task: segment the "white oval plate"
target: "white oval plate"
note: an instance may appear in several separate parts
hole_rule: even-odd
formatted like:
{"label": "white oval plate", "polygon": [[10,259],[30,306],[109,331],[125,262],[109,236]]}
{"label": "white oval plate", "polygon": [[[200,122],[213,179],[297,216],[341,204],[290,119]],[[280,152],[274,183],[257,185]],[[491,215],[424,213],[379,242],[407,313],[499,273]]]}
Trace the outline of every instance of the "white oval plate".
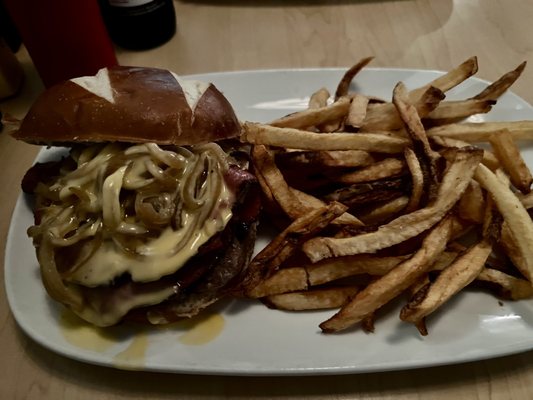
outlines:
{"label": "white oval plate", "polygon": [[[184,345],[177,339],[183,331],[154,329],[149,332],[146,351],[143,357],[117,363],[116,355],[133,342],[134,335],[122,335],[116,343],[104,351],[92,351],[72,344],[65,339],[59,324],[60,308],[47,297],[41,283],[33,247],[25,232],[32,223],[32,215],[25,197],[21,195],[14,210],[7,243],[5,262],[5,284],[8,298],[15,320],[30,337],[53,351],[81,361],[109,366],[166,372],[232,375],[285,375],[358,373],[424,367],[485,359],[533,349],[533,301],[507,302],[499,303],[495,297],[480,291],[464,291],[428,320],[430,335],[422,338],[414,327],[398,320],[399,304],[387,306],[379,316],[374,334],[365,334],[359,328],[337,335],[323,335],[317,325],[332,315],[331,311],[293,313],[271,310],[256,301],[233,301],[217,307],[225,321],[222,333],[204,345]],[[192,77],[214,82],[231,101],[240,119],[264,122],[305,107],[310,93],[325,86],[333,93],[344,69],[308,69],[303,70],[272,70],[206,74]],[[394,85],[401,80],[410,88],[423,85],[442,73],[435,71],[388,69],[365,69],[357,78],[352,87],[364,93],[389,99]],[[489,115],[476,116],[476,121],[533,119],[533,107],[512,93],[506,93]],[[472,78],[448,94],[448,98],[466,98],[486,87],[486,82]],[[42,150],[37,160],[47,159],[59,150]],[[524,157],[533,166],[533,150],[524,148]],[[265,239],[259,239],[256,250],[265,246]]]}

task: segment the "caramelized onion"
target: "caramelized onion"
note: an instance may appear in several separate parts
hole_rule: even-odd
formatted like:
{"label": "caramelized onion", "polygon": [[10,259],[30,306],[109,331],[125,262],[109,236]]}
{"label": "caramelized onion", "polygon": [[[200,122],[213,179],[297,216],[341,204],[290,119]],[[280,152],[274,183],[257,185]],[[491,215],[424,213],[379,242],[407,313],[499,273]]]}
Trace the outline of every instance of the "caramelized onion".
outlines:
{"label": "caramelized onion", "polygon": [[172,195],[168,193],[150,194],[138,193],[135,199],[135,209],[137,217],[141,220],[144,225],[148,227],[162,227],[170,224],[175,212],[175,203]]}
{"label": "caramelized onion", "polygon": [[41,270],[42,280],[46,290],[51,297],[56,300],[71,307],[75,310],[81,309],[83,301],[80,295],[74,287],[67,287],[63,281],[60,275],[55,262],[55,250],[54,246],[49,239],[51,234],[46,234],[43,238],[38,249],[38,257]]}

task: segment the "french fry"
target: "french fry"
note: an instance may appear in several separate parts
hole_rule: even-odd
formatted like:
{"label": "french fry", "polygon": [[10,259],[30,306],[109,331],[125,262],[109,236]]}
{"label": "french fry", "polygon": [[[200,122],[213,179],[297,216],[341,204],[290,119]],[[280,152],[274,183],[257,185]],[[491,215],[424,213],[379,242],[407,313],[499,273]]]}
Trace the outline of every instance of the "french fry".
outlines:
{"label": "french fry", "polygon": [[[387,256],[365,255],[355,255],[357,256],[336,257],[328,259],[322,260],[316,263],[297,267],[290,267],[286,269],[294,269],[303,268],[307,273],[307,280],[310,286],[315,286],[322,285],[333,281],[352,276],[367,274],[373,276],[383,276],[402,262],[410,258],[410,255]],[[438,257],[431,269],[434,271],[441,271],[453,262],[458,255],[458,252],[447,250]],[[297,277],[296,273],[291,273],[291,277]],[[283,269],[274,275],[275,276],[280,273]]]}
{"label": "french fry", "polygon": [[374,333],[375,329],[375,324],[376,314],[374,313],[370,313],[363,318],[361,322],[361,326],[362,330],[366,333]]}
{"label": "french fry", "polygon": [[285,127],[297,129],[302,129],[338,120],[347,115],[350,105],[350,100],[348,97],[344,97],[329,105],[323,107],[304,110],[288,115],[273,121],[269,125],[282,128]]}
{"label": "french fry", "polygon": [[280,269],[270,277],[262,281],[247,293],[248,297],[257,298],[283,293],[291,292],[301,290],[306,290],[308,287],[308,279],[306,269],[299,267],[295,267],[291,268],[286,268]]}
{"label": "french fry", "polygon": [[355,150],[372,151],[378,153],[401,153],[408,143],[405,139],[378,134],[363,134],[341,133],[334,133],[326,135],[289,128],[281,128],[253,123],[245,123],[243,127],[243,133],[240,139],[250,143],[306,150]]}
{"label": "french fry", "polygon": [[478,142],[487,142],[490,136],[505,129],[510,132],[514,140],[533,140],[533,121],[502,121],[500,122],[461,123],[450,124],[431,128],[426,131],[428,137],[439,136],[443,136],[449,138],[457,139],[473,143]]}
{"label": "french fry", "polygon": [[402,195],[405,185],[403,178],[393,178],[391,179],[386,179],[365,183],[355,183],[344,187],[324,196],[324,199],[331,201],[338,201],[350,207],[360,206],[364,204],[373,203],[377,201],[387,201]]}
{"label": "french fry", "polygon": [[321,108],[327,106],[328,100],[330,96],[330,95],[329,91],[325,88],[321,88],[310,96],[310,99],[308,104],[308,108],[310,109],[314,109]]}
{"label": "french fry", "polygon": [[358,215],[358,217],[363,223],[368,225],[386,220],[391,218],[397,214],[403,211],[407,205],[409,201],[409,197],[405,196],[401,196],[385,202],[374,207],[370,210]]}
{"label": "french fry", "polygon": [[415,103],[430,86],[440,89],[442,92],[446,92],[458,85],[474,74],[478,71],[477,57],[471,57],[455,68],[451,70],[427,84],[419,88],[412,90],[409,94],[409,103]]}
{"label": "french fry", "polygon": [[[453,242],[448,246],[447,250],[442,253],[437,259],[430,270],[435,271],[439,271],[443,270],[455,261],[459,254],[459,251],[456,251],[450,248]],[[454,219],[452,222],[452,238],[454,237],[453,232],[454,228],[453,225],[458,219]]]}
{"label": "french fry", "polygon": [[322,169],[329,167],[358,167],[370,165],[374,163],[375,159],[369,152],[360,150],[345,150],[333,151],[297,151],[280,153],[276,155],[276,161],[280,161],[280,165],[290,168],[313,167]]}
{"label": "french fry", "polygon": [[369,314],[380,308],[403,292],[421,276],[429,270],[436,259],[444,251],[451,234],[451,221],[448,216],[438,224],[428,235],[424,240],[421,248],[412,257],[398,265],[387,274],[371,283],[354,297],[350,302],[345,305],[333,316],[319,325],[324,332],[336,332],[347,328],[359,322]]}
{"label": "french fry", "polygon": [[519,190],[523,193],[526,194],[530,192],[533,178],[510,133],[506,130],[503,130],[490,136],[489,141],[496,156],[507,173],[509,174],[511,183]]}
{"label": "french fry", "polygon": [[356,94],[352,97],[352,101],[344,124],[357,129],[361,127],[365,119],[367,113],[367,109],[369,102],[369,98],[360,94]]}
{"label": "french fry", "polygon": [[497,294],[503,298],[507,298],[514,300],[528,299],[533,298],[533,287],[528,281],[514,277],[496,269],[488,268],[484,268],[475,279],[482,282],[487,282],[496,285],[499,289]]}
{"label": "french fry", "polygon": [[413,299],[401,309],[400,318],[404,321],[416,324],[440,307],[454,295],[473,281],[479,274],[482,270],[486,261],[492,250],[492,244],[487,240],[483,239],[482,241],[473,246],[464,254],[457,259],[448,267],[441,272],[435,282],[431,284],[427,290],[423,290],[415,295]]}
{"label": "french fry", "polygon": [[472,115],[483,113],[488,113],[496,102],[497,101],[489,99],[485,100],[468,99],[466,100],[441,102],[436,109],[430,112],[425,121],[430,123],[432,125],[440,125],[444,122],[463,119]]}
{"label": "french fry", "polygon": [[327,206],[316,209],[299,218],[294,221],[283,231],[272,240],[260,253],[256,255],[247,268],[246,275],[243,279],[243,287],[246,292],[250,292],[262,281],[273,275],[279,268],[281,264],[294,254],[295,250],[299,247],[302,242],[317,234],[322,230],[333,220],[344,213],[348,207],[336,202],[332,202]]}
{"label": "french fry", "polygon": [[429,200],[434,199],[437,194],[438,181],[439,177],[437,161],[442,157],[430,147],[429,141],[419,115],[415,107],[408,103],[408,99],[407,91],[403,83],[399,82],[395,87],[393,91],[393,102],[405,126],[405,128],[411,139],[414,152],[419,160],[424,178],[424,191],[427,195]]}
{"label": "french fry", "polygon": [[432,227],[443,218],[459,199],[469,183],[481,159],[481,152],[474,149],[464,148],[457,150],[456,159],[450,166],[444,176],[435,201],[428,206],[408,214],[405,214],[382,226],[376,231],[348,238],[336,238],[318,237],[305,242],[302,248],[305,254],[314,262],[330,257],[369,253],[401,243],[419,234]]}
{"label": "french fry", "polygon": [[404,152],[406,163],[410,172],[411,176],[411,194],[408,202],[405,208],[405,213],[409,213],[414,211],[419,208],[420,203],[424,190],[424,181],[423,172],[418,159],[414,151],[410,148],[406,148]]}
{"label": "french fry", "polygon": [[347,95],[349,91],[349,87],[355,76],[367,65],[372,61],[374,57],[366,57],[359,61],[346,71],[339,83],[336,90],[335,95],[335,100]]}
{"label": "french fry", "polygon": [[300,217],[313,209],[299,201],[299,200],[290,189],[282,174],[275,164],[273,155],[267,150],[265,146],[259,145],[253,146],[252,153],[252,157],[255,167],[260,173],[273,197],[286,214],[293,220]]}
{"label": "french fry", "polygon": [[525,68],[527,63],[524,61],[515,69],[505,74],[496,81],[491,84],[481,92],[477,95],[473,97],[473,99],[484,100],[495,100],[499,98],[520,76]]}
{"label": "french fry", "polygon": [[526,195],[518,196],[521,202],[526,209],[530,209],[533,208],[533,192],[532,194],[531,192]]}
{"label": "french fry", "polygon": [[349,184],[368,182],[386,178],[391,178],[402,174],[405,170],[405,163],[403,160],[395,158],[387,158],[353,172],[346,173],[333,178],[333,180],[340,183]]}
{"label": "french fry", "polygon": [[339,257],[323,260],[317,263],[308,265],[304,267],[308,275],[308,281],[311,286],[315,286],[327,283],[332,281],[351,276],[365,274],[377,276],[382,276],[407,258],[409,256],[383,256],[379,257],[370,255],[356,255],[358,256]]}
{"label": "french fry", "polygon": [[482,189],[478,182],[472,180],[459,201],[458,212],[459,216],[465,220],[479,224],[483,222],[485,205],[485,200]]}
{"label": "french fry", "polygon": [[[402,128],[402,121],[394,105],[390,103],[385,103],[383,104],[373,104],[369,105],[365,119],[360,128],[361,132],[390,131]],[[442,91],[434,87],[429,87],[417,101],[413,105],[421,117],[425,117],[438,107],[439,103],[444,99],[444,95]]]}
{"label": "french fry", "polygon": [[352,298],[357,292],[359,288],[352,286],[338,287],[319,289],[312,289],[308,291],[281,294],[269,296],[261,300],[269,307],[282,310],[293,311],[312,310],[336,308],[340,307]]}
{"label": "french fry", "polygon": [[502,183],[495,174],[482,164],[477,167],[474,177],[484,189],[488,191],[495,203],[499,211],[502,215],[506,223],[517,250],[518,254],[523,260],[523,266],[521,271],[528,280],[532,283],[533,273],[533,246],[530,245],[533,243],[533,223],[526,210],[520,201],[510,189],[507,185]]}
{"label": "french fry", "polygon": [[[452,147],[459,148],[464,147],[468,147],[472,145],[471,143],[457,139],[450,138],[441,136],[433,136],[429,139],[433,142],[440,146],[449,148]],[[482,163],[490,169],[494,171],[500,168],[500,164],[498,160],[495,155],[491,152],[483,149],[483,158]]]}
{"label": "french fry", "polygon": [[504,223],[502,227],[500,240],[500,244],[503,249],[505,254],[508,256],[514,266],[523,276],[527,278],[528,274],[528,262],[525,253],[518,246],[517,242],[514,238],[511,232],[507,223]]}
{"label": "french fry", "polygon": [[[303,204],[305,204],[309,207],[314,209],[326,206],[326,203],[319,199],[309,194],[290,187],[289,188],[296,198]],[[360,226],[364,226],[364,223],[354,216],[346,212],[331,222],[333,224],[341,225]]]}

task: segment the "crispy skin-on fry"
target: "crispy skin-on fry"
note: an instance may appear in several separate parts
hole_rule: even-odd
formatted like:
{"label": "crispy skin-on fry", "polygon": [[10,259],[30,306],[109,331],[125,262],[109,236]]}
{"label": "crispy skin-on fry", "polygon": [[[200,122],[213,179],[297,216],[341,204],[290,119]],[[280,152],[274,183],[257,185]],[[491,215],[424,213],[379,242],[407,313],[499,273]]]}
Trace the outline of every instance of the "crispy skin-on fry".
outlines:
{"label": "crispy skin-on fry", "polygon": [[524,253],[518,246],[517,242],[512,235],[508,224],[504,222],[501,232],[500,243],[505,253],[511,261],[514,266],[518,269],[523,276],[528,277],[528,262],[525,258],[526,255]]}
{"label": "crispy skin-on fry", "polygon": [[[402,127],[402,121],[394,105],[390,103],[386,103],[382,104],[371,104],[368,108],[366,117],[360,128],[361,132],[369,132],[385,130],[386,131],[393,131]],[[413,105],[421,117],[424,117],[437,108],[437,107],[444,98],[444,93],[440,90],[434,87],[429,87],[417,101]]]}
{"label": "crispy skin-on fry", "polygon": [[316,209],[299,218],[294,221],[283,231],[277,236],[258,254],[254,258],[250,263],[243,281],[243,287],[246,292],[253,290],[261,281],[270,277],[278,270],[279,266],[291,256],[300,245],[305,240],[316,235],[328,225],[333,220],[344,213],[348,207],[336,202],[332,202],[327,206]]}
{"label": "crispy skin-on fry", "polygon": [[324,309],[337,308],[342,306],[354,296],[357,292],[358,288],[354,286],[337,287],[320,289],[313,289],[308,291],[280,294],[266,297],[263,301],[268,307],[282,310],[295,311]]}
{"label": "crispy skin-on fry", "polygon": [[408,103],[408,99],[407,91],[403,83],[399,82],[395,87],[393,91],[393,102],[404,125],[407,132],[411,138],[415,154],[419,160],[424,178],[424,191],[427,195],[430,201],[436,197],[437,193],[439,174],[437,162],[441,158],[440,154],[434,151],[431,147],[418,113],[415,107]]}
{"label": "crispy skin-on fry", "polygon": [[477,57],[471,57],[457,67],[451,70],[427,84],[419,88],[412,90],[409,94],[409,100],[411,103],[415,103],[427,89],[428,87],[432,86],[437,88],[444,92],[446,92],[464,81],[471,76],[478,72]]}
{"label": "crispy skin-on fry", "polygon": [[355,128],[359,128],[361,127],[366,116],[369,99],[368,97],[359,94],[355,94],[352,98],[352,101],[344,124]]}
{"label": "crispy skin-on fry", "polygon": [[267,279],[261,282],[246,294],[252,298],[258,298],[271,295],[296,291],[301,290],[306,290],[308,287],[307,273],[304,267],[294,267],[290,268],[284,268],[279,270]]}
{"label": "crispy skin-on fry", "polygon": [[[314,286],[320,285],[351,276],[366,274],[373,276],[383,276],[402,262],[410,258],[410,255],[386,256],[364,255],[355,255],[357,256],[336,257],[328,259],[322,260],[314,264],[305,265],[301,267],[290,267],[290,269],[295,268],[304,268],[307,272],[307,277],[309,285]],[[458,255],[458,252],[452,251],[444,251],[437,259],[430,270],[438,271],[442,270],[452,263]],[[296,273],[291,273],[291,278],[296,279]],[[275,276],[285,269],[281,269]]]}
{"label": "crispy skin-on fry", "polygon": [[394,199],[388,201],[375,207],[369,211],[358,215],[359,219],[365,224],[370,224],[385,220],[390,218],[394,216],[398,213],[402,211],[407,205],[409,201],[409,197],[405,196],[401,196]]}
{"label": "crispy skin-on fry", "polygon": [[[459,255],[459,251],[453,251],[448,245],[448,249],[441,254],[433,265],[431,269],[433,271],[440,271],[444,269],[454,262]],[[452,225],[453,225],[457,220],[457,219],[452,220]],[[452,237],[453,237],[453,231],[454,227],[452,226]],[[449,243],[452,244],[454,243]]]}
{"label": "crispy skin-on fry", "polygon": [[521,202],[527,210],[528,209],[533,208],[533,193],[529,193],[529,194],[521,196],[519,196],[519,198]]}
{"label": "crispy skin-on fry", "polygon": [[531,185],[533,181],[533,177],[511,135],[508,130],[503,130],[490,136],[489,141],[493,149],[494,153],[500,162],[502,166],[509,175],[511,182],[518,190],[525,194],[529,193],[531,190]]}
{"label": "crispy skin-on fry", "polygon": [[325,199],[338,201],[342,202],[358,195],[370,193],[382,190],[402,191],[403,189],[407,187],[405,180],[400,177],[395,178],[380,180],[364,183],[355,183],[348,186],[344,186],[324,196]]}
{"label": "crispy skin-on fry", "polygon": [[459,257],[448,267],[441,272],[435,282],[430,285],[428,290],[423,289],[421,292],[417,293],[409,303],[403,307],[400,313],[400,317],[403,321],[417,323],[440,307],[454,295],[473,281],[479,274],[482,270],[486,261],[492,250],[492,246],[488,240],[483,239],[482,241],[473,246],[464,254]]}
{"label": "crispy skin-on fry", "polygon": [[426,132],[429,137],[440,136],[457,139],[470,142],[487,142],[490,136],[501,131],[502,129],[506,129],[511,133],[514,140],[533,140],[533,121],[526,121],[508,121],[492,122],[470,123],[457,123],[440,126],[428,129]]}
{"label": "crispy skin-on fry", "polygon": [[477,167],[474,177],[483,188],[489,192],[497,207],[504,219],[509,230],[518,252],[524,263],[523,267],[521,271],[528,280],[532,283],[533,275],[533,236],[533,222],[521,202],[506,184],[502,183],[500,179],[486,167],[482,164]]}
{"label": "crispy skin-on fry", "polygon": [[466,100],[441,102],[436,109],[429,113],[426,119],[433,120],[432,125],[441,124],[440,120],[453,120],[462,119],[477,114],[484,113],[488,113],[496,102],[495,100],[483,100],[470,99]]}
{"label": "crispy skin-on fry", "polygon": [[376,318],[375,313],[370,313],[362,319],[361,323],[361,327],[364,332],[367,333],[374,333],[375,329],[375,320]]}
{"label": "crispy skin-on fry", "polygon": [[472,148],[457,149],[456,158],[445,173],[435,201],[428,206],[412,213],[403,215],[382,226],[376,231],[359,235],[349,238],[336,238],[318,237],[310,240],[303,245],[303,252],[314,262],[330,257],[374,252],[405,241],[421,233],[430,228],[443,218],[459,199],[466,188],[476,169],[481,159],[481,152]]}
{"label": "crispy skin-on fry", "polygon": [[319,168],[328,167],[358,167],[370,165],[375,162],[375,158],[367,151],[355,150],[345,150],[333,151],[300,151],[284,152],[276,154],[276,161],[280,161],[280,166],[290,168],[313,167]]}
{"label": "crispy skin-on fry", "polygon": [[379,257],[370,255],[355,255],[357,256],[339,257],[323,260],[317,263],[308,265],[304,267],[308,274],[308,281],[311,286],[319,285],[350,276],[365,274],[380,276],[388,272],[397,265],[408,257],[406,256],[383,256]]}
{"label": "crispy skin-on fry", "polygon": [[343,306],[339,312],[329,319],[320,324],[320,328],[327,333],[336,332],[347,328],[355,324],[393,299],[403,292],[421,276],[429,270],[436,259],[444,251],[451,232],[451,220],[448,216],[438,224],[428,235],[424,240],[421,248],[409,259],[401,263],[384,276],[371,283],[354,297],[350,302]]}
{"label": "crispy skin-on fry", "polygon": [[477,95],[473,97],[473,99],[486,100],[496,100],[519,78],[526,66],[526,61],[524,61],[515,69],[505,74],[496,81],[491,84],[481,92]]}
{"label": "crispy skin-on fry", "polygon": [[355,76],[367,65],[372,61],[374,57],[367,57],[362,59],[346,71],[339,83],[336,90],[335,95],[336,100],[348,94],[350,85]]}
{"label": "crispy skin-on fry", "polygon": [[348,97],[344,97],[329,105],[318,108],[305,110],[293,113],[273,121],[269,125],[277,127],[286,127],[298,129],[302,129],[338,120],[347,115],[350,105],[350,100]]}
{"label": "crispy skin-on fry", "polygon": [[406,139],[377,134],[332,133],[327,135],[299,130],[290,128],[280,128],[267,125],[252,123],[245,123],[243,127],[243,132],[241,140],[251,143],[306,150],[361,150],[379,153],[401,153],[408,142]]}
{"label": "crispy skin-on fry", "polygon": [[360,208],[363,205],[372,204],[378,201],[387,201],[402,195],[406,187],[406,181],[401,178],[393,178],[391,179],[381,180],[365,183],[357,183],[346,186],[324,196],[324,199],[332,201],[338,201],[350,207],[356,207]]}
{"label": "crispy skin-on fry", "polygon": [[255,145],[252,150],[252,157],[255,168],[259,171],[273,197],[285,213],[293,220],[300,217],[313,209],[314,207],[301,202],[288,185],[280,171],[275,164],[274,157],[263,145]]}
{"label": "crispy skin-on fry", "polygon": [[405,208],[405,213],[409,213],[414,211],[418,208],[423,194],[424,188],[424,181],[423,172],[419,161],[414,152],[411,148],[406,148],[404,152],[405,160],[411,175],[411,193],[408,204]]}
{"label": "crispy skin-on fry", "polygon": [[[302,204],[305,204],[309,207],[314,209],[326,206],[326,203],[319,199],[309,194],[290,187],[290,190],[294,195]],[[331,222],[332,224],[341,225],[360,226],[364,226],[364,223],[354,216],[346,212]]]}
{"label": "crispy skin-on fry", "polygon": [[[471,146],[472,144],[468,142],[457,139],[449,138],[441,136],[433,136],[429,139],[433,142],[440,146],[449,148],[452,147],[458,148]],[[483,149],[483,158],[482,163],[490,169],[494,171],[500,168],[500,164],[498,160],[495,155],[491,152]]]}
{"label": "crispy skin-on fry", "polygon": [[322,88],[312,94],[309,101],[308,106],[309,109],[314,109],[323,107],[327,106],[328,98],[329,100],[330,95],[329,91],[325,88]]}
{"label": "crispy skin-on fry", "polygon": [[496,269],[488,268],[484,268],[475,279],[482,282],[488,282],[494,284],[499,288],[498,295],[503,298],[507,298],[514,300],[528,299],[533,297],[533,287],[528,281],[514,277]]}
{"label": "crispy skin-on fry", "polygon": [[482,189],[478,182],[472,180],[459,201],[458,213],[461,218],[479,224],[483,222],[485,205],[485,200]]}
{"label": "crispy skin-on fry", "polygon": [[333,180],[340,183],[349,184],[368,182],[371,182],[376,180],[395,177],[402,174],[405,170],[405,163],[403,160],[395,158],[387,158],[353,172],[346,173],[336,177],[333,177]]}

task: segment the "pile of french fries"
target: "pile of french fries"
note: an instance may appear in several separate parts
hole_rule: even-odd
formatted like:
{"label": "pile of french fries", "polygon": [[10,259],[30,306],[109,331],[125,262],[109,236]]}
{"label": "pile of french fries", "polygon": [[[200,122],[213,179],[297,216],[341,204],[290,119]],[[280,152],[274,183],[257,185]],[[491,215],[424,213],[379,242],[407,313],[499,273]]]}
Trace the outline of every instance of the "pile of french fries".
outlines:
{"label": "pile of french fries", "polygon": [[[308,109],[291,114],[267,124],[245,123],[241,140],[252,145],[252,162],[263,193],[265,212],[281,232],[251,261],[244,286],[247,297],[260,299],[270,307],[283,310],[339,309],[330,318],[319,325],[323,332],[337,332],[358,324],[366,331],[373,331],[377,310],[400,296],[406,299],[400,314],[401,320],[414,324],[422,335],[427,335],[426,318],[464,288],[472,284],[479,284],[501,298],[515,300],[533,297],[533,223],[527,209],[533,207],[532,176],[517,146],[517,140],[533,139],[533,121],[465,123],[468,116],[489,112],[501,95],[519,78],[526,63],[505,74],[474,97],[458,101],[445,101],[445,93],[477,73],[477,60],[474,56],[447,73],[421,87],[409,91],[401,81],[393,89],[391,102],[349,91],[351,81],[372,59],[366,57],[347,71],[338,86],[332,101],[326,88],[311,95]],[[474,144],[487,143],[483,148]]]}

